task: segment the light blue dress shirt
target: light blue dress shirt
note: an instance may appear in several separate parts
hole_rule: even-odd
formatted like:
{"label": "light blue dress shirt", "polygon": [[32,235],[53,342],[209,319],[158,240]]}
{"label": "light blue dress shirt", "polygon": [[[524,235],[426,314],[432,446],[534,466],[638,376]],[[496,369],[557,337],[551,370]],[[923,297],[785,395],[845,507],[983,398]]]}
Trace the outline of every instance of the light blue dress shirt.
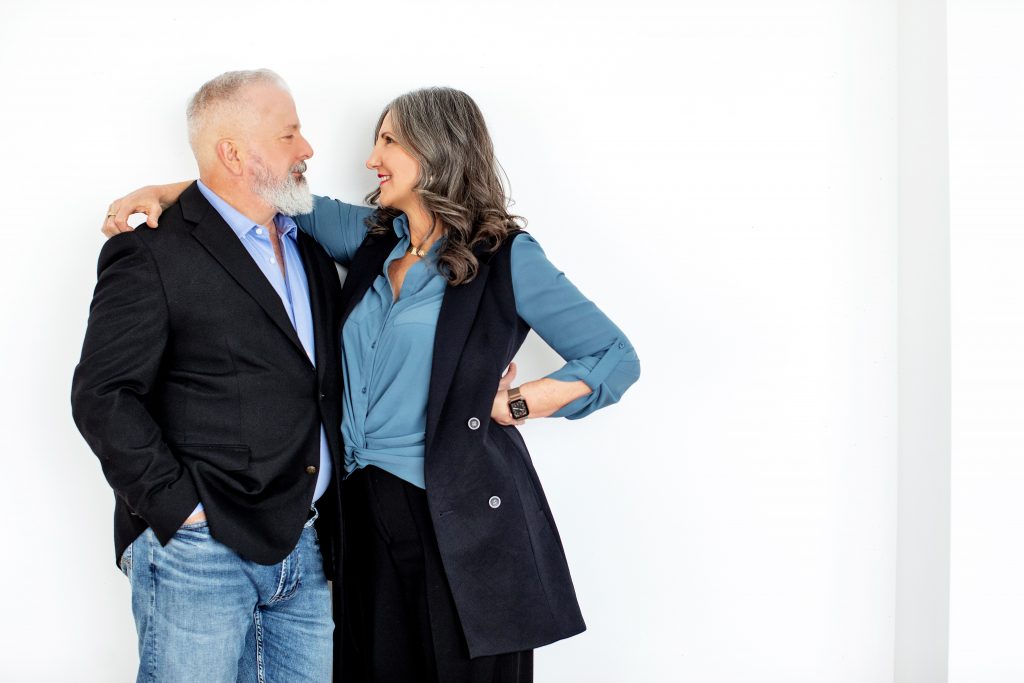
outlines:
{"label": "light blue dress shirt", "polygon": [[[285,262],[285,274],[281,273],[267,229],[240,213],[200,181],[197,188],[217,211],[240,240],[242,244],[279,296],[283,306],[311,363],[316,366],[316,352],[308,282],[298,247],[296,222],[290,217],[278,213],[274,220],[281,237],[280,243]],[[321,424],[320,437],[320,465],[313,500],[318,500],[329,485],[332,469],[330,453],[325,430]],[[203,509],[201,502],[196,511]]]}
{"label": "light blue dress shirt", "polygon": [[[393,223],[399,239],[374,283],[348,317],[342,332],[342,361],[344,380],[342,432],[345,444],[345,467],[348,472],[373,464],[423,489],[426,413],[436,325],[447,282],[436,266],[440,240],[434,243],[427,257],[415,263],[406,273],[398,300],[394,299],[388,272],[388,264],[406,254],[410,240],[407,218],[400,214]],[[512,245],[511,266],[517,314],[568,362],[547,377],[563,381],[583,380],[593,391],[558,410],[552,417],[579,418],[616,401],[639,376],[639,360],[626,336],[556,268],[531,236],[519,234]],[[299,228],[313,236],[339,263],[347,267],[366,234],[365,218],[374,210],[322,197],[315,197],[314,213],[296,217]]]}

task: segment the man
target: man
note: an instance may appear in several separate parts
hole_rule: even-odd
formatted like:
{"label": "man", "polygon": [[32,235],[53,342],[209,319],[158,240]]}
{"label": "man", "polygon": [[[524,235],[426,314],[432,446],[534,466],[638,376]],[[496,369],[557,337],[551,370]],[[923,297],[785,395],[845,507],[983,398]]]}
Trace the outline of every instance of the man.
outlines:
{"label": "man", "polygon": [[311,210],[312,199],[302,174],[313,151],[301,133],[294,103],[283,81],[270,70],[225,73],[201,86],[187,110],[190,141],[201,176],[163,215],[160,229],[119,234],[103,246],[83,352],[73,380],[72,403],[76,424],[97,456],[115,495],[115,557],[131,582],[140,658],[138,681],[328,681],[331,675],[333,622],[326,576],[333,575],[338,538],[338,489],[332,473],[340,471],[338,280],[333,263],[288,217]]}

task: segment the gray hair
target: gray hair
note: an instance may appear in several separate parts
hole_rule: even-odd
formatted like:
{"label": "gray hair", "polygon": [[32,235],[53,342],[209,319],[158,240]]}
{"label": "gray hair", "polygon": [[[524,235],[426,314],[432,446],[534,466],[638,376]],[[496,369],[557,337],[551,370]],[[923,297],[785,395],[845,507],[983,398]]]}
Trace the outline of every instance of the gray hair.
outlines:
{"label": "gray hair", "polygon": [[197,145],[200,133],[210,120],[211,112],[221,113],[224,108],[234,109],[236,113],[241,111],[242,95],[248,86],[259,84],[270,84],[290,93],[285,81],[271,69],[250,70],[229,71],[219,75],[202,85],[189,101],[186,111],[189,141],[195,154],[199,156]]}
{"label": "gray hair", "polygon": [[[494,252],[514,230],[525,224],[525,220],[509,212],[511,203],[482,113],[470,96],[459,90],[443,87],[429,87],[403,94],[388,104],[380,116],[374,134],[375,143],[385,117],[390,113],[398,142],[419,162],[421,175],[414,188],[427,211],[446,228],[446,238],[439,254],[439,266],[450,284],[456,285],[471,281],[477,274],[479,264],[476,251]],[[365,197],[368,203],[379,209],[367,219],[367,227],[375,234],[388,232],[391,220],[399,212],[379,204],[380,192],[379,187]]]}

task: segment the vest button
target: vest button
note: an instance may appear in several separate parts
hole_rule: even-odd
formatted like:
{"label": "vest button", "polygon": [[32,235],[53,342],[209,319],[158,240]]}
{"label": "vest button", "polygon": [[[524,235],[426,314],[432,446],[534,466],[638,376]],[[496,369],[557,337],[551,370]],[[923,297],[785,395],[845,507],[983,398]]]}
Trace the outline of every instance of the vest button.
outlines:
{"label": "vest button", "polygon": [[488,503],[491,508],[494,509],[498,508],[501,504],[501,499],[497,496],[493,496],[489,499]]}
{"label": "vest button", "polygon": [[306,473],[311,475],[317,473],[317,467],[315,466],[310,465],[305,468]]}
{"label": "vest button", "polygon": [[481,423],[479,419],[475,417],[471,417],[468,421],[467,424],[470,430],[475,430],[479,429]]}

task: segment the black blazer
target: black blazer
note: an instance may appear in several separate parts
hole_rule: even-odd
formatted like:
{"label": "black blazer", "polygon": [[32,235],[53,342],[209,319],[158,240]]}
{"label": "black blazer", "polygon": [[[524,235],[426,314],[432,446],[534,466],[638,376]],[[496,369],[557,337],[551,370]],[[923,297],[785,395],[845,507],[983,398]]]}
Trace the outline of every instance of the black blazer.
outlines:
{"label": "black blazer", "polygon": [[[530,327],[517,315],[511,275],[511,237],[491,256],[479,251],[480,269],[474,281],[445,290],[436,330],[427,409],[425,464],[426,493],[436,538],[471,657],[533,649],[585,630],[559,534],[526,446],[516,427],[503,427],[489,419],[500,376],[522,344]],[[382,235],[368,235],[353,259],[342,292],[342,322],[376,279],[399,237],[391,230]]]}
{"label": "black blazer", "polygon": [[[299,232],[298,243],[309,285],[315,340],[316,368],[307,357],[279,297],[232,230],[193,184],[162,215],[158,230],[144,228],[109,239],[100,253],[96,285],[81,357],[72,385],[72,409],[77,426],[97,456],[115,495],[115,558],[148,526],[165,545],[201,499],[205,507],[212,536],[246,558],[262,564],[278,563],[295,547],[306,519],[318,475],[320,423],[325,425],[336,473],[342,471],[340,453],[339,282],[334,264],[311,238]],[[327,567],[331,569],[338,525],[336,481],[321,500],[329,511],[317,522]]]}

